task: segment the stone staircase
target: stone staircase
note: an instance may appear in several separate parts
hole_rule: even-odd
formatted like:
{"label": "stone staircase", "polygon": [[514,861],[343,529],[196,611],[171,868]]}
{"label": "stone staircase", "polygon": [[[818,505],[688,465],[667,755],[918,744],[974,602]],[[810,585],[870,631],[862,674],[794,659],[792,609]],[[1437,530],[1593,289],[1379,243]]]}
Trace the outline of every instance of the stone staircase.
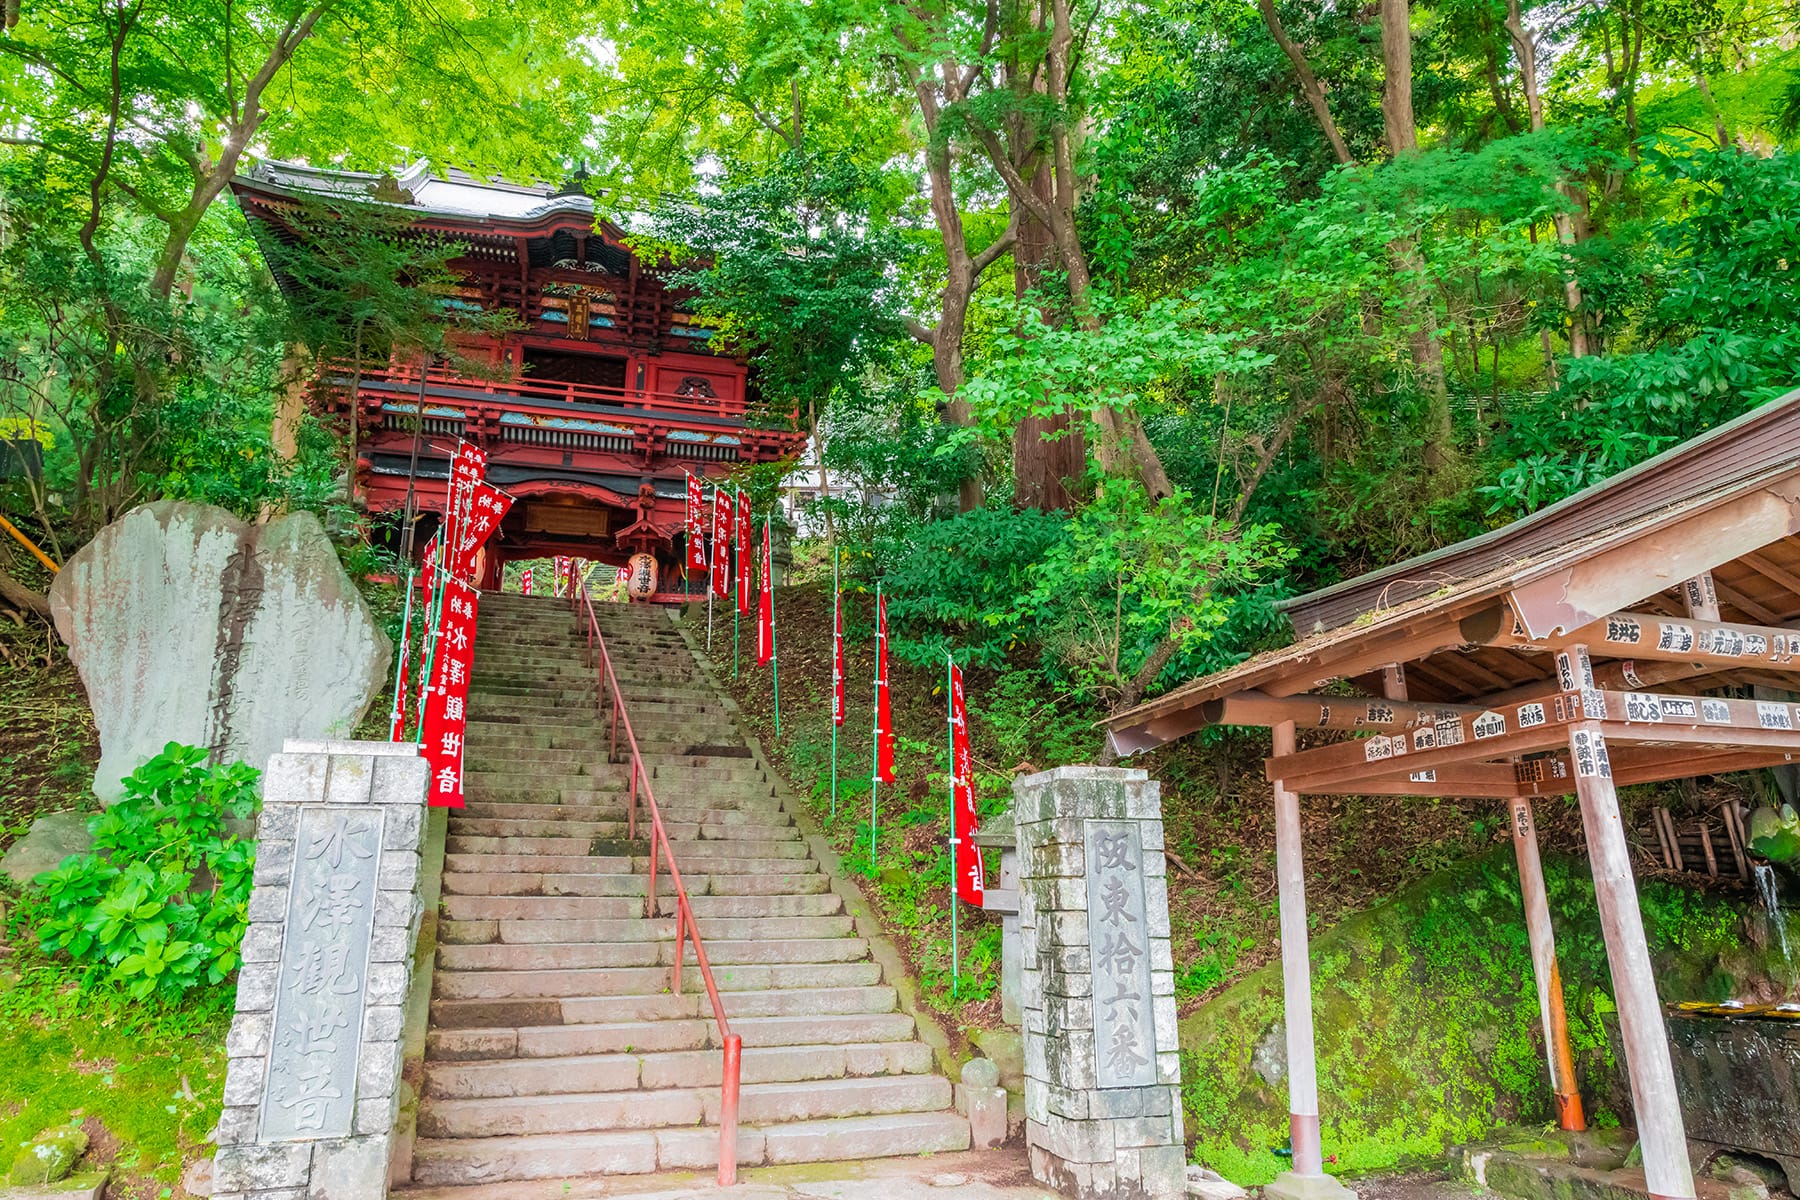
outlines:
{"label": "stone staircase", "polygon": [[[606,731],[596,714],[594,672],[565,602],[490,593],[482,597],[466,752],[468,807],[450,814],[438,950],[413,1172],[414,1188],[717,1167],[722,1053],[698,968],[686,968],[681,995],[670,993],[675,901],[659,871],[659,915],[645,915],[648,841],[627,839],[625,766],[606,763]],[[666,613],[639,605],[596,606],[733,1030],[743,1041],[738,1160],[745,1165],[837,1160],[967,1149],[969,1124],[951,1109],[952,1091],[871,953]]]}

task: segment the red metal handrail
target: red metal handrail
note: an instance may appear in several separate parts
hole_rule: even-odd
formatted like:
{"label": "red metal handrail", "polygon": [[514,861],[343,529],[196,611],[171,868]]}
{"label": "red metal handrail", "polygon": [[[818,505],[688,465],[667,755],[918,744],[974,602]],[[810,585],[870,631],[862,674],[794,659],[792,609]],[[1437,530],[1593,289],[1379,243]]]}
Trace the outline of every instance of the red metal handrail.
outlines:
{"label": "red metal handrail", "polygon": [[[640,407],[697,415],[743,417],[747,410],[746,398],[708,398],[663,391],[540,379],[524,376],[506,379],[488,379],[434,367],[427,372],[427,382],[472,391],[529,398],[538,397],[572,403],[605,404],[626,407]],[[365,367],[360,374],[363,380],[417,384],[419,373],[416,365],[391,364]],[[339,366],[337,373],[348,376],[350,371]]]}
{"label": "red metal handrail", "polygon": [[618,762],[618,734],[622,723],[630,761],[630,797],[628,809],[628,838],[636,840],[640,780],[652,828],[647,893],[647,917],[653,920],[657,914],[656,890],[659,847],[677,898],[676,941],[670,991],[678,996],[682,991],[684,939],[691,939],[700,973],[717,1023],[723,1054],[720,1117],[721,1128],[718,1182],[722,1187],[736,1184],[736,1149],[741,1067],[741,1037],[732,1033],[687,894],[650,783],[624,701],[585,581],[578,578],[571,590],[571,606],[578,618],[585,606],[589,649],[598,648],[598,705],[604,715],[610,693],[611,707],[608,762]]}

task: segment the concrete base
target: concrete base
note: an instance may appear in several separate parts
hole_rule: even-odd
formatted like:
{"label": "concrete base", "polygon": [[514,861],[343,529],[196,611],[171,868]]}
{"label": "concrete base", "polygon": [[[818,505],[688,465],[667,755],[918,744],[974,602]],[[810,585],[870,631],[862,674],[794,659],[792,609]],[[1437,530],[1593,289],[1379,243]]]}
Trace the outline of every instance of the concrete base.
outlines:
{"label": "concrete base", "polygon": [[16,1187],[0,1186],[0,1200],[100,1200],[110,1176],[110,1168],[98,1168],[88,1171],[78,1171],[61,1181],[39,1185]]}
{"label": "concrete base", "polygon": [[1262,1193],[1265,1200],[1355,1200],[1356,1193],[1330,1175],[1300,1175],[1293,1172],[1283,1172],[1272,1182],[1264,1187]]}

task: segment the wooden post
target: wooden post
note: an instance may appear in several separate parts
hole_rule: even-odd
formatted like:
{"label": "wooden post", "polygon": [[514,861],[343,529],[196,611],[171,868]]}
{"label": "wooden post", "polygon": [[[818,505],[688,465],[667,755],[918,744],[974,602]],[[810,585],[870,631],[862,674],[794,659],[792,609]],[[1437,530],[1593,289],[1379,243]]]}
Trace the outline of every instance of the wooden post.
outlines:
{"label": "wooden post", "polygon": [[[1289,1096],[1292,1169],[1266,1188],[1265,1193],[1281,1200],[1338,1193],[1342,1187],[1324,1175],[1318,1100],[1299,797],[1277,780],[1273,785],[1276,814],[1277,865],[1286,1034],[1286,1062]],[[1296,723],[1287,720],[1273,727],[1274,753],[1277,758],[1294,753]]]}
{"label": "wooden post", "polygon": [[1685,581],[1682,588],[1682,597],[1688,615],[1694,618],[1718,622],[1722,620],[1715,584],[1711,572],[1707,571]]}
{"label": "wooden post", "polygon": [[[1696,1195],[1664,1020],[1646,940],[1631,864],[1603,734],[1597,721],[1581,721],[1570,726],[1570,747],[1624,1047],[1648,1192],[1658,1200],[1691,1200]],[[1572,672],[1581,686],[1592,687],[1585,646],[1575,645],[1558,655],[1559,675]]]}
{"label": "wooden post", "polygon": [[1576,1080],[1550,914],[1531,803],[1523,797],[1511,800],[1511,832],[1521,883],[1521,890],[1544,1035],[1549,1074],[1561,1128],[1575,1132],[1586,1129],[1583,1108]]}

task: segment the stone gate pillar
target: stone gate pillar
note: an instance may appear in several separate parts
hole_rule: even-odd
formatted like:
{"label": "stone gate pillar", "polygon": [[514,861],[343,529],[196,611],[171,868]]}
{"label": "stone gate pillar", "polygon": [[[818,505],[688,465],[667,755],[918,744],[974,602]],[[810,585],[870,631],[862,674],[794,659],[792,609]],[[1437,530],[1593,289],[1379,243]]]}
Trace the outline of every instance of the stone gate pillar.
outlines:
{"label": "stone gate pillar", "polygon": [[383,1200],[399,1097],[401,1033],[420,907],[421,841],[429,767],[412,744],[288,741],[284,752],[270,757],[257,833],[257,858],[238,985],[214,1172],[215,1200]]}
{"label": "stone gate pillar", "polygon": [[1019,914],[1027,1143],[1032,1171],[1039,1182],[1081,1198],[1164,1200],[1185,1194],[1185,1158],[1179,1089],[1179,1059],[1159,788],[1144,771],[1072,765],[1014,781],[1019,858]]}

